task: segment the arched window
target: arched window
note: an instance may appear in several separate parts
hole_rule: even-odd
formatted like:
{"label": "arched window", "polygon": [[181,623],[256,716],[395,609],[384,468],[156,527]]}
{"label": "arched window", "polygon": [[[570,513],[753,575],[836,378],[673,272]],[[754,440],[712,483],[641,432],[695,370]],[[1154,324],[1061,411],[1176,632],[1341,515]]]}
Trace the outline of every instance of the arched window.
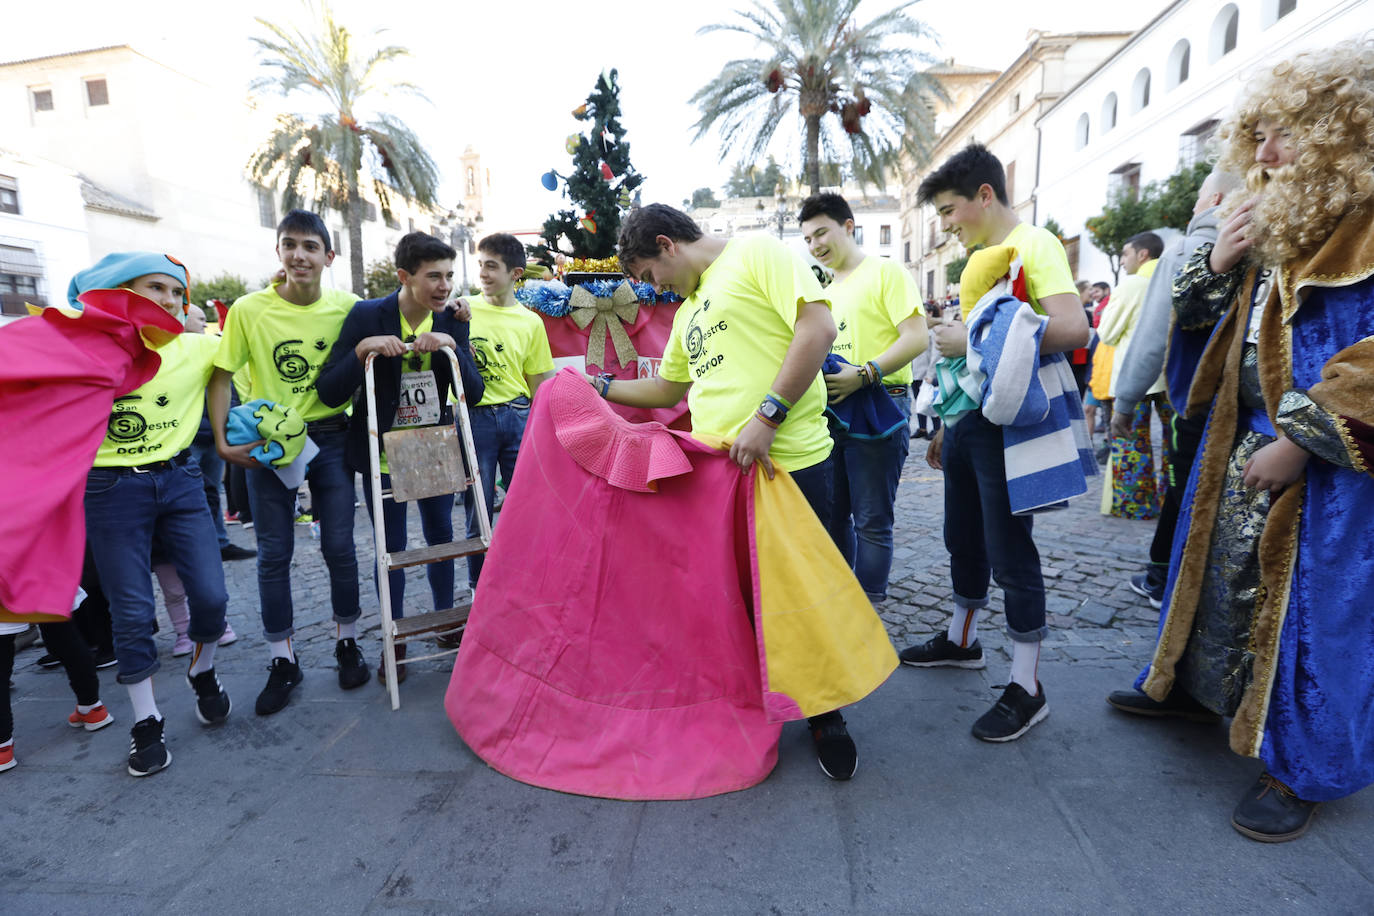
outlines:
{"label": "arched window", "polygon": [[1189,76],[1190,54],[1190,44],[1185,38],[1175,44],[1169,55],[1166,74],[1166,89],[1172,89],[1186,81]]}
{"label": "arched window", "polygon": [[1132,112],[1138,112],[1149,105],[1150,99],[1151,74],[1148,68],[1143,68],[1137,73],[1132,86]]}
{"label": "arched window", "polygon": [[1076,124],[1075,138],[1075,149],[1082,149],[1089,143],[1090,123],[1089,115],[1085,112],[1080,114]]}
{"label": "arched window", "polygon": [[1106,134],[1116,126],[1117,114],[1117,97],[1115,93],[1109,93],[1103,102],[1101,112],[1100,123],[1101,125],[1100,130],[1102,134]]}
{"label": "arched window", "polygon": [[1229,3],[1220,10],[1211,27],[1209,46],[1209,60],[1214,63],[1227,54],[1235,50],[1238,37],[1239,14],[1235,3]]}
{"label": "arched window", "polygon": [[1263,0],[1261,12],[1261,28],[1267,28],[1295,10],[1298,0]]}

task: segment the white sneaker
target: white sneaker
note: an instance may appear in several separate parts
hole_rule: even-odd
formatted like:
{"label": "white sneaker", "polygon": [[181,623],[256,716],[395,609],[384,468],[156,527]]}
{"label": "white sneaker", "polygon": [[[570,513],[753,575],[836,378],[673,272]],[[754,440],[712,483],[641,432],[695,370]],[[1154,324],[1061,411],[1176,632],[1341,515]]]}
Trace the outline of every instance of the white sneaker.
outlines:
{"label": "white sneaker", "polygon": [[188,655],[194,650],[194,645],[187,634],[183,633],[178,633],[172,652],[173,657],[180,657]]}

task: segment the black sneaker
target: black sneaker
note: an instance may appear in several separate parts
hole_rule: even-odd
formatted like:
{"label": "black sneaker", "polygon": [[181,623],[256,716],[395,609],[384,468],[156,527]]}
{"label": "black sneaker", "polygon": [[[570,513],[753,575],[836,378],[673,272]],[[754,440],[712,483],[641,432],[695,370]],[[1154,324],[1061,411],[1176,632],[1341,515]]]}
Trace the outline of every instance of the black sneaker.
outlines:
{"label": "black sneaker", "polygon": [[231,543],[221,549],[221,557],[223,561],[229,561],[245,559],[257,556],[257,550],[243,547]]}
{"label": "black sneaker", "polygon": [[1166,582],[1152,582],[1148,573],[1139,573],[1130,577],[1129,586],[1136,593],[1148,599],[1151,606],[1157,609],[1162,608]]}
{"label": "black sneaker", "polygon": [[975,639],[971,645],[965,648],[957,645],[950,640],[945,633],[940,632],[923,644],[910,646],[899,653],[899,658],[903,664],[918,667],[929,667],[944,666],[971,669],[983,669],[986,664],[980,642]]}
{"label": "black sneaker", "polygon": [[1038,692],[1033,698],[1018,684],[1014,682],[1007,686],[1002,696],[990,710],[977,720],[972,729],[972,734],[982,740],[992,742],[1006,742],[1015,740],[1048,715],[1048,707],[1043,686],[1037,682]]}
{"label": "black sneaker", "polygon": [[354,689],[368,682],[369,678],[369,671],[360,649],[353,638],[345,638],[337,641],[335,654],[338,665],[338,681],[342,689]]}
{"label": "black sneaker", "polygon": [[1262,773],[1256,783],[1246,791],[1233,813],[1232,824],[1237,831],[1250,838],[1262,842],[1278,843],[1295,839],[1305,833],[1309,826],[1318,803],[1302,800],[1286,785],[1266,772]]}
{"label": "black sneaker", "polygon": [[188,684],[196,694],[196,715],[201,724],[207,726],[222,723],[228,716],[232,707],[231,700],[212,669],[193,675],[188,672],[186,678]]}
{"label": "black sneaker", "polygon": [[164,721],[151,716],[133,725],[131,732],[131,743],[128,761],[128,772],[135,777],[144,777],[165,769],[171,763],[171,756],[164,743]]}
{"label": "black sneaker", "polygon": [[857,766],[857,747],[848,732],[843,717],[837,712],[832,712],[808,720],[820,767],[828,778],[841,781],[852,779]]}
{"label": "black sneaker", "polygon": [[257,715],[264,716],[276,713],[288,704],[291,691],[303,680],[303,674],[297,661],[293,661],[280,657],[272,658],[267,684],[257,698],[255,707]]}
{"label": "black sneaker", "polygon": [[46,653],[38,659],[36,663],[39,667],[51,670],[62,666],[62,662],[54,655],[50,653]]}
{"label": "black sneaker", "polygon": [[95,665],[97,669],[107,669],[117,665],[117,659],[112,648],[105,650],[98,650],[95,654]]}
{"label": "black sneaker", "polygon": [[1171,717],[1200,722],[1216,722],[1222,717],[1203,706],[1181,689],[1176,687],[1163,701],[1155,701],[1142,692],[1134,689],[1114,691],[1108,695],[1107,702],[1120,711],[1135,715],[1160,718]]}

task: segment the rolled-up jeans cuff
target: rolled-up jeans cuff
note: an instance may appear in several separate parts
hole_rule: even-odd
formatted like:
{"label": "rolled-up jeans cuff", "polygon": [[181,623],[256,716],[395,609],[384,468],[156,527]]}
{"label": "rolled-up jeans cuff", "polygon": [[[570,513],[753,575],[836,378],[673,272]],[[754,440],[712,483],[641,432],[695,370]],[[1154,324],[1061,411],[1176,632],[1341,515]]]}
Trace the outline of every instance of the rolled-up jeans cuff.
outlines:
{"label": "rolled-up jeans cuff", "polygon": [[1049,626],[1042,626],[1038,629],[1027,632],[1021,632],[1014,630],[1008,625],[1006,631],[1009,638],[1015,642],[1030,643],[1037,643],[1043,641],[1049,633]]}
{"label": "rolled-up jeans cuff", "polygon": [[116,681],[121,684],[128,685],[139,683],[151,677],[161,669],[161,662],[155,658],[152,663],[143,669],[132,674],[117,673],[116,677]]}
{"label": "rolled-up jeans cuff", "polygon": [[361,610],[351,615],[343,616],[336,614],[332,617],[333,621],[339,624],[348,624],[353,623],[359,620],[361,616]]}
{"label": "rolled-up jeans cuff", "polygon": [[978,610],[987,607],[990,600],[988,596],[984,596],[980,598],[968,598],[960,595],[956,592],[953,596],[953,601],[956,606],[969,610]]}
{"label": "rolled-up jeans cuff", "polygon": [[288,626],[284,631],[274,632],[268,631],[265,627],[263,632],[265,640],[269,642],[279,642],[284,641],[290,638],[294,635],[294,626]]}

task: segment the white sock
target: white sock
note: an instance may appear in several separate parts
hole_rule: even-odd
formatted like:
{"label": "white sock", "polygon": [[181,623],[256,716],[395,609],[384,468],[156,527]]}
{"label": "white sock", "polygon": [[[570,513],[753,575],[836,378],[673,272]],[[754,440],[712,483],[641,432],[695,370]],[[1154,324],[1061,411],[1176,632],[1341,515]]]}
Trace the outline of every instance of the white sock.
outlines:
{"label": "white sock", "polygon": [[269,641],[272,658],[284,658],[293,663],[296,661],[289,636],[286,640],[276,641]]}
{"label": "white sock", "polygon": [[215,650],[217,643],[212,641],[208,643],[195,643],[192,661],[188,673],[193,676],[213,669]]}
{"label": "white sock", "polygon": [[84,715],[88,713],[102,705],[98,700],[97,703],[90,705],[77,704],[76,708],[79,713]]}
{"label": "white sock", "polygon": [[127,685],[126,684],[134,712],[134,722],[141,722],[150,717],[160,720],[163,718],[158,709],[154,697],[152,677],[150,677],[136,683]]}
{"label": "white sock", "polygon": [[337,632],[336,637],[337,640],[348,639],[356,639],[356,634],[357,626],[356,621],[346,623],[336,623]]}
{"label": "white sock", "polygon": [[977,626],[978,608],[967,608],[956,605],[952,616],[947,634],[947,638],[956,645],[962,648],[968,648],[977,638]]}
{"label": "white sock", "polygon": [[1012,640],[1013,654],[1011,670],[1011,680],[1024,688],[1029,695],[1034,696],[1040,691],[1037,680],[1037,671],[1040,648],[1040,642],[1024,642]]}

